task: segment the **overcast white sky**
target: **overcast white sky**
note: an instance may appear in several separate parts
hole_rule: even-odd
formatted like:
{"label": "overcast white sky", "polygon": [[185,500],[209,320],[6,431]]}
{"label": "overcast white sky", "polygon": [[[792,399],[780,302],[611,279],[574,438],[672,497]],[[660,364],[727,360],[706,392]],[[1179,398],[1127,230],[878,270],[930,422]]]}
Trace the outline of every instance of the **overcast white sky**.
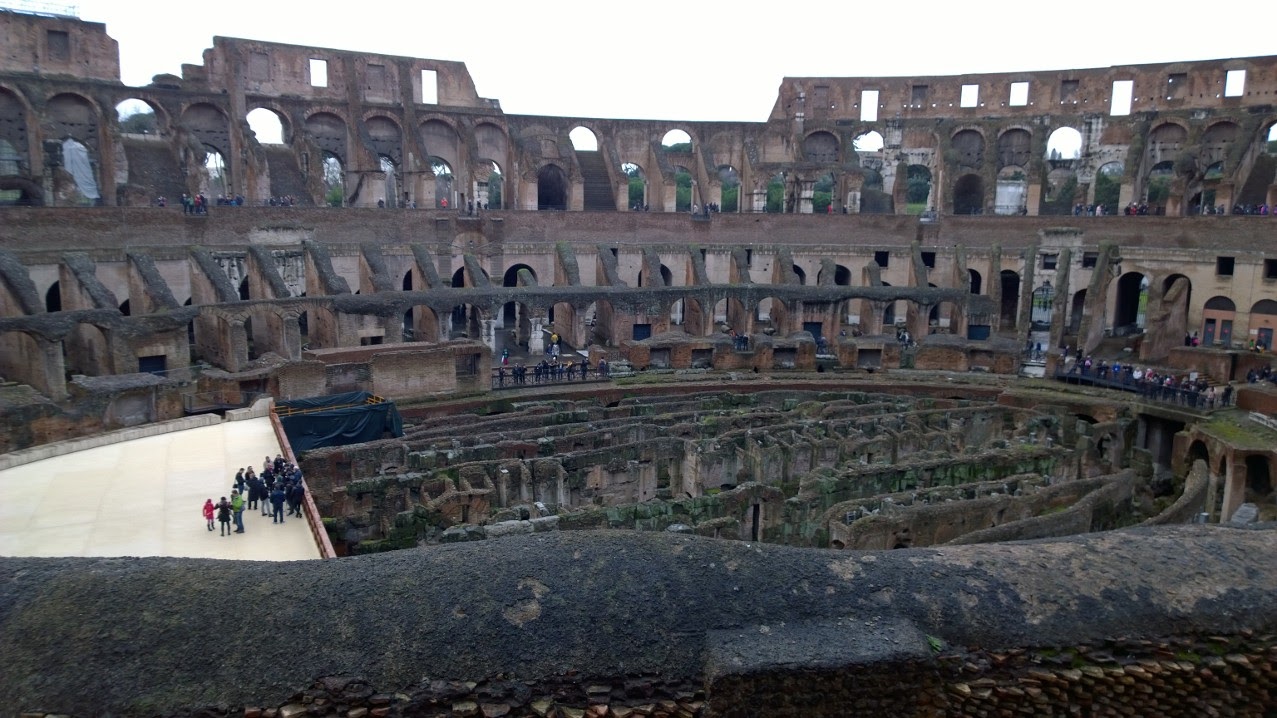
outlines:
{"label": "overcast white sky", "polygon": [[181,63],[199,63],[214,35],[465,62],[481,96],[497,99],[507,113],[642,119],[765,121],[784,76],[938,75],[1070,68],[1267,55],[1277,51],[1273,33],[1263,27],[1272,14],[1256,0],[1231,3],[1226,12],[1202,6],[1191,14],[1154,4],[1124,0],[1063,10],[1067,4],[989,1],[882,3],[867,13],[857,5],[744,1],[652,0],[624,3],[606,0],[488,0],[474,4],[293,2],[226,0],[196,6],[121,0],[78,0],[79,18],[103,23],[119,44],[124,83],[145,86],[155,73],[179,73]]}

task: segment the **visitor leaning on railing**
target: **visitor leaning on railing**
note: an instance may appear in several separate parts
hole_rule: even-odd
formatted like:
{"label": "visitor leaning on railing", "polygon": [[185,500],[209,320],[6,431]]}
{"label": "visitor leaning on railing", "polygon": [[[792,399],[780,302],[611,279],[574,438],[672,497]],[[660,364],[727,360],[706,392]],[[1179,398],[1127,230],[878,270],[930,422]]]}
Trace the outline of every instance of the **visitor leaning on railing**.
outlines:
{"label": "visitor leaning on railing", "polygon": [[1204,377],[1193,375],[1177,376],[1171,373],[1122,364],[1116,361],[1111,364],[1104,360],[1095,361],[1089,355],[1079,361],[1067,356],[1062,368],[1057,371],[1055,376],[1057,380],[1073,383],[1134,392],[1148,400],[1175,404],[1191,408],[1210,410],[1231,405],[1233,390],[1231,383],[1219,390],[1209,384]]}

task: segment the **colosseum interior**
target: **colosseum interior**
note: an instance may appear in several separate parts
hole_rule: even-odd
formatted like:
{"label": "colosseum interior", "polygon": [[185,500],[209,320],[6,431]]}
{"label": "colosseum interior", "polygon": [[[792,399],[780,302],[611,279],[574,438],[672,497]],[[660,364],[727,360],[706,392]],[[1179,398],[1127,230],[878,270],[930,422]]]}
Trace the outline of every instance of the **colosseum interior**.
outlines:
{"label": "colosseum interior", "polygon": [[[247,405],[263,395],[283,400],[363,390],[398,403],[405,435],[309,451],[298,458],[335,554],[368,556],[413,547],[498,560],[500,547],[624,542],[606,529],[807,549],[822,564],[869,551],[939,547],[964,561],[1014,553],[1025,539],[1130,542],[1137,562],[1170,524],[1215,523],[1217,533],[1184,534],[1185,549],[1210,554],[1212,541],[1269,552],[1273,539],[1243,527],[1276,519],[1277,390],[1269,380],[1277,315],[1277,57],[964,76],[786,78],[763,122],[693,122],[512,115],[477,92],[465,64],[217,37],[199,63],[135,88],[120,83],[118,48],[101,23],[0,10],[0,241],[0,452]],[[303,692],[342,715],[746,715],[761,700],[777,715],[842,715],[853,699],[886,715],[1069,715],[1064,705],[1131,706],[1104,676],[1181,676],[1187,692],[1148,715],[1264,715],[1220,706],[1262,704],[1273,689],[1273,618],[1240,625],[1217,619],[1216,639],[1185,626],[1131,629],[1181,641],[1164,650],[1111,634],[1078,632],[1068,654],[1014,635],[970,633],[968,669],[954,646],[866,660],[876,667],[862,685],[822,672],[814,637],[796,639],[819,679],[806,680],[769,663],[747,680],[727,667],[691,668],[642,685],[577,685],[565,674],[526,691],[477,688],[424,682],[409,702],[322,682]],[[276,694],[260,687],[209,715],[250,715],[242,707]],[[174,690],[154,715],[210,698]],[[796,682],[809,688],[808,703],[784,703]],[[1270,571],[1227,581],[1275,583]],[[727,641],[713,655],[757,651]],[[1069,673],[1097,665],[1097,684]],[[910,665],[893,688],[890,666]]]}

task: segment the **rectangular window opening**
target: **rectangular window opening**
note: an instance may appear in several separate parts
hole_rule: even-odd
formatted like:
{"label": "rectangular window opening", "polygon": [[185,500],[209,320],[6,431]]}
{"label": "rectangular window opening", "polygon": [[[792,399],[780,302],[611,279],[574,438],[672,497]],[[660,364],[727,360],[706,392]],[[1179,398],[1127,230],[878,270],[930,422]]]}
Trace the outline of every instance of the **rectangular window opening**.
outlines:
{"label": "rectangular window opening", "polygon": [[434,70],[421,70],[421,104],[438,104],[438,87],[437,72]]}
{"label": "rectangular window opening", "polygon": [[1098,260],[1098,252],[1083,252],[1081,264],[1082,268],[1093,268],[1097,266]]}
{"label": "rectangular window opening", "polygon": [[1010,106],[1024,106],[1028,105],[1029,86],[1029,82],[1015,82],[1011,83],[1009,102]]}
{"label": "rectangular window opening", "polygon": [[881,268],[886,269],[888,266],[890,253],[887,251],[876,251],[874,255],[875,263]]}
{"label": "rectangular window opening", "polygon": [[1131,111],[1133,92],[1133,80],[1118,80],[1113,82],[1111,99],[1110,116],[1122,116],[1129,115]]}
{"label": "rectangular window opening", "polygon": [[921,253],[921,257],[923,265],[928,268],[935,268],[936,252],[923,251]]}
{"label": "rectangular window opening", "polygon": [[868,122],[876,121],[878,116],[879,91],[875,90],[862,90],[861,95],[860,120]]}
{"label": "rectangular window opening", "polygon": [[976,107],[978,105],[979,91],[979,86],[974,84],[968,85],[961,85],[960,106],[964,108]]}
{"label": "rectangular window opening", "polygon": [[63,61],[70,61],[70,44],[69,35],[66,31],[56,30],[47,30],[47,41],[48,57],[50,60]]}
{"label": "rectangular window opening", "polygon": [[1266,279],[1277,279],[1277,259],[1265,259],[1263,270],[1264,271],[1263,278]]}
{"label": "rectangular window opening", "polygon": [[927,101],[929,86],[927,85],[913,85],[911,89],[911,104],[919,106],[925,105]]}
{"label": "rectangular window opening", "polygon": [[752,268],[753,253],[753,249],[746,249],[746,262],[747,268]]}
{"label": "rectangular window opening", "polygon": [[1234,272],[1235,261],[1235,257],[1227,257],[1221,256],[1216,258],[1216,274],[1219,276],[1233,276]]}
{"label": "rectangular window opening", "polygon": [[1054,270],[1057,268],[1058,256],[1057,254],[1042,254],[1042,268],[1045,270]]}
{"label": "rectangular window opening", "polygon": [[1233,97],[1242,96],[1244,93],[1246,74],[1246,70],[1231,70],[1226,72],[1224,97]]}
{"label": "rectangular window opening", "polygon": [[1075,97],[1079,88],[1079,80],[1061,80],[1060,95],[1061,104],[1068,102],[1075,102]]}
{"label": "rectangular window opening", "polygon": [[328,64],[326,60],[312,58],[309,60],[310,80],[311,87],[328,87]]}

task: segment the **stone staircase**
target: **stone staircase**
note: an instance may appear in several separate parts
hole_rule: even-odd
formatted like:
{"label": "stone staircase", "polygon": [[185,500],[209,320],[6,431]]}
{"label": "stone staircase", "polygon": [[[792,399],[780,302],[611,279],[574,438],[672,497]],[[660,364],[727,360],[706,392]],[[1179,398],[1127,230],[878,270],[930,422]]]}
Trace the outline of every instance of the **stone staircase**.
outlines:
{"label": "stone staircase", "polygon": [[270,174],[270,196],[277,197],[292,196],[297,206],[313,206],[313,201],[307,188],[306,182],[299,168],[293,150],[285,146],[264,146]]}
{"label": "stone staircase", "polygon": [[160,196],[166,197],[171,206],[180,208],[180,197],[187,190],[180,180],[182,176],[172,150],[168,143],[152,138],[123,135],[122,142],[128,162],[128,183],[130,192],[137,192],[146,203]]}
{"label": "stone staircase", "polygon": [[582,174],[584,189],[584,209],[588,211],[616,211],[616,206],[608,171],[602,153],[598,151],[584,151],[576,150],[576,157]]}

